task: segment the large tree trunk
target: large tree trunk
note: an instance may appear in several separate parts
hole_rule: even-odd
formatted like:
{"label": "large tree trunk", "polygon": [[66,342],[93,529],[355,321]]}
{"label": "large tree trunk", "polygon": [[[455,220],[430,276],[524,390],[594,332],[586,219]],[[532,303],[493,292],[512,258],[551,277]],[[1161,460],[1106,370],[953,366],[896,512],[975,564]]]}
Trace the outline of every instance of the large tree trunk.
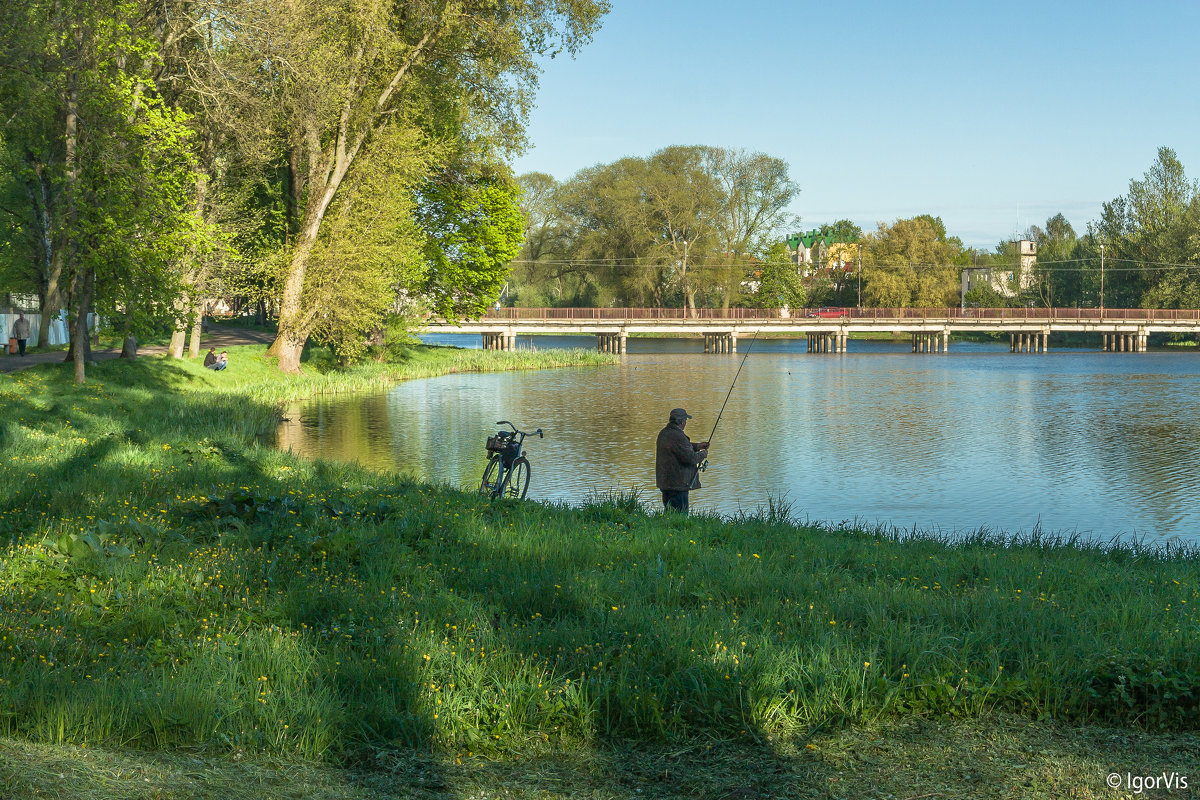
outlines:
{"label": "large tree trunk", "polygon": [[76,326],[72,340],[72,347],[74,358],[74,382],[79,385],[85,382],[87,361],[90,357],[90,347],[88,325],[88,314],[92,299],[94,280],[94,273],[89,269],[82,282],[83,286],[76,309]]}
{"label": "large tree trunk", "polygon": [[89,342],[87,332],[87,309],[90,304],[91,295],[88,277],[79,275],[79,258],[80,246],[77,239],[78,203],[78,91],[76,74],[72,71],[68,78],[66,102],[64,146],[65,181],[64,190],[66,195],[68,219],[64,227],[63,268],[70,276],[70,299],[77,302],[71,304],[71,311],[74,315],[74,330],[69,330],[70,344],[67,360],[75,360],[75,383],[84,383],[86,359],[89,354]]}
{"label": "large tree trunk", "polygon": [[290,244],[293,240],[298,231],[300,219],[299,215],[303,200],[302,196],[304,181],[300,176],[300,165],[303,154],[301,148],[294,146],[289,148],[286,178],[286,196],[285,243]]}
{"label": "large tree trunk", "polygon": [[278,368],[285,373],[298,373],[300,369],[300,358],[312,328],[312,315],[302,307],[302,295],[309,257],[315,246],[323,219],[345,174],[350,162],[344,153],[340,153],[339,161],[319,200],[298,236],[286,276],[279,313],[278,333],[267,352],[267,356],[278,357]]}
{"label": "large tree trunk", "polygon": [[[202,299],[206,294],[205,284],[207,284],[208,266],[199,252],[193,252],[192,283],[201,301],[196,304],[193,314],[189,347],[189,358],[199,358],[206,301]],[[207,210],[206,205],[208,182],[207,166],[213,149],[211,132],[205,136],[202,154],[204,167],[197,170],[195,187],[197,215],[202,219],[207,219]]]}
{"label": "large tree trunk", "polygon": [[[300,358],[309,334],[309,325],[300,320],[303,312],[301,301],[307,258],[315,241],[308,241],[306,236],[306,241],[299,245],[292,258],[284,288],[279,316],[279,328],[276,338],[268,350],[268,356],[278,357],[278,368],[285,373],[296,373],[300,371]],[[315,231],[319,221],[312,226]]]}
{"label": "large tree trunk", "polygon": [[127,313],[125,319],[123,330],[124,337],[121,352],[119,358],[134,360],[137,356],[137,337],[131,333],[132,325],[132,315]]}
{"label": "large tree trunk", "polygon": [[168,357],[178,359],[182,358],[185,345],[186,331],[182,329],[174,329],[168,347]]}
{"label": "large tree trunk", "polygon": [[188,349],[190,358],[198,358],[201,347],[201,335],[203,331],[204,311],[203,306],[197,308],[191,329]]}
{"label": "large tree trunk", "polygon": [[56,234],[54,220],[56,211],[53,206],[52,192],[44,164],[38,162],[30,155],[25,159],[35,177],[26,184],[34,214],[37,231],[35,245],[40,271],[38,291],[44,332],[42,344],[48,343],[49,324],[65,306],[62,283],[65,225],[62,232]]}

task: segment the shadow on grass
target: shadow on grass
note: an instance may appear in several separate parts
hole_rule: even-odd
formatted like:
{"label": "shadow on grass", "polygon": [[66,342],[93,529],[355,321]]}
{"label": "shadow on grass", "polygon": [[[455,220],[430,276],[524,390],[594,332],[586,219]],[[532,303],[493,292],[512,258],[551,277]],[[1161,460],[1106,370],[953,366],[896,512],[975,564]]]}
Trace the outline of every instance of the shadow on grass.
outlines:
{"label": "shadow on grass", "polygon": [[[179,389],[198,377],[172,364],[132,362],[77,388],[64,375],[42,374],[42,391],[13,399],[2,433],[10,491],[0,499],[0,518],[13,550],[0,569],[0,594],[13,621],[0,648],[0,732],[52,744],[79,743],[157,748],[197,747],[301,757],[365,758],[371,746],[432,747],[432,723],[414,697],[419,685],[414,657],[389,636],[346,637],[347,629],[374,629],[356,614],[363,607],[338,585],[345,575],[332,573],[323,554],[340,521],[335,502],[315,502],[300,492],[288,457],[248,444],[238,419],[269,425],[276,417],[275,406],[237,397],[196,395]],[[325,466],[313,466],[313,481],[335,485]]]}

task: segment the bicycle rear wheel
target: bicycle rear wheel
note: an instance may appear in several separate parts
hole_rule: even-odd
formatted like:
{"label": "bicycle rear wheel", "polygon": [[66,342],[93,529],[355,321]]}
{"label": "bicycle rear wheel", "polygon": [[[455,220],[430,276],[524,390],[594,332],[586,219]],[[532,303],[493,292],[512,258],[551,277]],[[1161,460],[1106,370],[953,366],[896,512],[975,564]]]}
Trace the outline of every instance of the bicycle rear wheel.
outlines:
{"label": "bicycle rear wheel", "polygon": [[500,492],[504,497],[512,499],[524,499],[528,489],[531,472],[531,468],[527,459],[523,456],[515,461],[510,469],[506,472]]}
{"label": "bicycle rear wheel", "polygon": [[499,496],[503,490],[502,482],[507,476],[501,465],[501,459],[499,455],[493,455],[486,466],[479,489],[479,496],[493,498]]}

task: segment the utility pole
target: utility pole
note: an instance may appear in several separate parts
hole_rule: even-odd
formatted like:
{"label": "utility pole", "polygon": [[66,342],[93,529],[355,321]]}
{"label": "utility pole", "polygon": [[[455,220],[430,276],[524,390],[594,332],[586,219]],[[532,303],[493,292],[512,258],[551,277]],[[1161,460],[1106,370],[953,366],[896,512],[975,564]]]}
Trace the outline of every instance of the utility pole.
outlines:
{"label": "utility pole", "polygon": [[1104,306],[1104,281],[1105,259],[1105,245],[1101,243],[1100,248],[1101,253],[1100,288],[1100,317],[1103,318]]}
{"label": "utility pole", "polygon": [[857,294],[857,308],[861,311],[862,307],[861,290],[862,264],[862,245],[860,242],[858,245]]}

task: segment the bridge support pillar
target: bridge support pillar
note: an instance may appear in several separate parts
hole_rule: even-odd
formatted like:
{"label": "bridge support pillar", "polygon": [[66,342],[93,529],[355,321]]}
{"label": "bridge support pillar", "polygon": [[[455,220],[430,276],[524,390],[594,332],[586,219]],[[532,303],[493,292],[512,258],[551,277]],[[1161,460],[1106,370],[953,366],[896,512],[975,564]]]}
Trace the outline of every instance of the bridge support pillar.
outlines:
{"label": "bridge support pillar", "polygon": [[736,343],[737,337],[735,332],[709,332],[703,334],[704,340],[704,353],[731,353],[736,352]]}
{"label": "bridge support pillar", "polygon": [[517,335],[512,331],[501,331],[499,332],[485,332],[481,334],[482,340],[482,348],[486,350],[493,350],[510,351],[516,349]]}
{"label": "bridge support pillar", "polygon": [[939,333],[921,332],[912,334],[912,353],[943,353],[948,351],[949,332],[944,331]]}

